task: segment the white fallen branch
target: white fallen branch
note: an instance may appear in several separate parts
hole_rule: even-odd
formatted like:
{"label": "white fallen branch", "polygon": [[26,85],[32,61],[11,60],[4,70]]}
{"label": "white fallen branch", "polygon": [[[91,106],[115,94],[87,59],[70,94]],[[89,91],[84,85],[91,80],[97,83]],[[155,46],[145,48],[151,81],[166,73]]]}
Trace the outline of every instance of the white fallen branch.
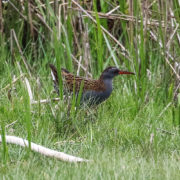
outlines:
{"label": "white fallen branch", "polygon": [[[33,99],[32,104],[40,104],[38,103],[42,104],[46,104],[52,102],[59,101],[62,99],[58,98],[51,98],[53,99],[48,99],[34,100]],[[71,96],[64,95],[63,98],[63,99],[68,100],[66,99],[71,99]]]}
{"label": "white fallen branch", "polygon": [[[31,142],[31,150],[39,153],[45,156],[52,157],[63,161],[70,162],[88,162],[91,160],[82,159],[84,158],[77,157],[63,153],[64,152],[59,152],[36,144]],[[6,143],[14,144],[24,147],[29,147],[29,145],[28,141],[22,138],[14,136],[10,136],[6,135],[5,138],[6,139]],[[0,143],[2,142],[2,138],[0,134]]]}
{"label": "white fallen branch", "polygon": [[38,101],[34,100],[33,99],[32,104],[40,104],[38,103],[43,104],[49,103],[53,101],[60,101],[60,98],[55,98],[51,99],[42,99]]}

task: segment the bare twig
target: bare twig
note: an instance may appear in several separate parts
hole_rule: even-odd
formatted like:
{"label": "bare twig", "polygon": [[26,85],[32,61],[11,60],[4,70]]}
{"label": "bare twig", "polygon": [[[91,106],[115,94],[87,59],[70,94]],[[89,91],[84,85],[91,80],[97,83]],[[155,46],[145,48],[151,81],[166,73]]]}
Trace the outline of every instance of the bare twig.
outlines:
{"label": "bare twig", "polygon": [[176,76],[178,79],[179,80],[180,80],[180,76],[179,75],[175,70],[174,68],[169,61],[167,57],[165,57],[165,59],[167,63],[173,71]]}
{"label": "bare twig", "polygon": [[54,98],[52,99],[44,99],[36,101],[35,99],[32,103],[33,104],[40,104],[38,103],[44,104],[49,103],[53,101],[60,101],[60,98]]}
{"label": "bare twig", "polygon": [[154,139],[154,133],[151,133],[150,138],[150,144],[152,144]]}
{"label": "bare twig", "polygon": [[180,83],[179,83],[174,91],[173,95],[174,93],[173,98],[175,98],[178,93],[178,92],[180,88]]}
{"label": "bare twig", "polygon": [[148,7],[149,10],[153,5],[155,3],[156,3],[157,0],[154,0]]}
{"label": "bare twig", "polygon": [[53,31],[50,26],[46,23],[45,19],[38,13],[35,13],[35,14],[39,19],[52,34],[53,32]]}
{"label": "bare twig", "polygon": [[30,26],[30,30],[32,38],[34,39],[34,30],[32,20],[31,6],[31,4],[30,0],[28,0],[28,17]]}
{"label": "bare twig", "polygon": [[[79,63],[79,61],[71,54],[72,59],[77,63]],[[86,69],[81,63],[80,66],[82,69],[82,70],[86,72]],[[92,74],[88,72],[87,72],[90,77],[92,77]]]}
{"label": "bare twig", "polygon": [[7,125],[6,124],[6,128],[8,128],[13,125],[17,122],[17,121],[18,120],[14,121],[11,123]]}
{"label": "bare twig", "polygon": [[[59,152],[42,146],[40,145],[34,144],[36,143],[31,142],[31,150],[39,153],[45,156],[56,158],[56,159],[68,162],[88,162],[90,161],[79,157],[77,157],[63,153],[64,152]],[[5,137],[6,141],[6,143],[14,144],[24,147],[29,147],[29,142],[25,139],[23,139],[19,137],[14,136],[10,136],[6,135]],[[0,134],[0,142],[2,142],[2,138]]]}
{"label": "bare twig", "polygon": [[30,84],[27,78],[25,76],[25,80],[24,78],[27,89],[30,100],[30,104],[34,103],[33,102],[33,95]]}
{"label": "bare twig", "polygon": [[19,52],[21,56],[22,59],[27,71],[31,78],[31,74],[29,66],[28,66],[26,58],[25,58],[21,49],[19,43],[17,39],[16,34],[14,30],[12,30],[13,36],[17,46],[19,50]]}
{"label": "bare twig", "polygon": [[[162,132],[163,133],[171,135],[176,135],[176,134],[163,129],[159,128],[154,128],[157,130]],[[153,127],[147,124],[145,125],[149,128],[151,128]]]}
{"label": "bare twig", "polygon": [[108,16],[118,9],[120,6],[118,6],[116,7],[107,13],[105,14]]}
{"label": "bare twig", "polygon": [[166,46],[168,49],[169,50],[170,49],[170,45],[175,34],[176,34],[179,27],[179,24],[177,24],[176,27],[172,33],[170,37],[168,42],[167,42]]}
{"label": "bare twig", "polygon": [[17,11],[22,18],[23,16],[23,20],[24,18],[27,22],[27,17],[23,15],[15,5],[10,1],[8,2],[16,11],[16,13]]}
{"label": "bare twig", "polygon": [[[171,25],[172,27],[176,26],[176,27],[180,25],[177,23],[175,18],[174,17],[174,13],[170,7],[169,9],[171,16]],[[176,33],[179,44],[180,46],[180,34],[178,32]]]}
{"label": "bare twig", "polygon": [[84,49],[83,58],[85,62],[84,65],[86,69],[86,70],[85,74],[87,78],[88,74],[87,72],[88,72],[89,63],[91,58],[90,53],[90,48],[88,34],[88,29],[87,24],[85,24],[84,29],[82,34],[83,38],[83,43],[82,41]]}
{"label": "bare twig", "polygon": [[[61,6],[64,6],[70,4],[68,3],[61,3]],[[41,3],[40,7],[46,7],[46,4],[43,4]],[[49,2],[46,3],[52,4],[55,2],[53,1],[51,1]],[[57,0],[58,2],[62,2],[62,0]],[[39,9],[39,7],[34,7],[37,9]]]}
{"label": "bare twig", "polygon": [[[117,19],[126,21],[130,22],[134,22],[141,23],[142,21],[141,19],[137,19],[137,17],[124,14],[113,14],[107,15],[106,13],[98,12],[99,17],[102,18],[115,20]],[[151,19],[150,22],[148,19],[147,24],[149,26],[158,26],[165,27],[165,25],[164,21],[160,21],[155,19]],[[87,10],[86,11],[93,16],[95,16],[95,12]],[[82,9],[78,8],[73,8],[73,10],[80,11],[82,11]],[[143,24],[145,20],[143,18]],[[88,16],[87,14],[86,16]]]}
{"label": "bare twig", "polygon": [[82,59],[82,57],[81,55],[78,62],[77,75],[78,76],[79,76],[81,63]]}
{"label": "bare twig", "polygon": [[[170,67],[173,71],[177,78],[180,80],[180,77],[174,68],[171,64],[168,58],[166,56],[165,58],[166,62]],[[158,41],[157,36],[151,31],[150,30],[150,34],[152,38],[156,41]],[[168,51],[166,51],[166,55],[173,60],[174,60],[174,59]],[[161,40],[160,42],[159,40],[159,44],[162,49],[163,47]],[[165,52],[161,51],[161,54],[164,55],[164,53]]]}
{"label": "bare twig", "polygon": [[158,117],[159,119],[163,114],[168,108],[168,107],[173,103],[172,102],[168,103],[168,104],[161,112]]}

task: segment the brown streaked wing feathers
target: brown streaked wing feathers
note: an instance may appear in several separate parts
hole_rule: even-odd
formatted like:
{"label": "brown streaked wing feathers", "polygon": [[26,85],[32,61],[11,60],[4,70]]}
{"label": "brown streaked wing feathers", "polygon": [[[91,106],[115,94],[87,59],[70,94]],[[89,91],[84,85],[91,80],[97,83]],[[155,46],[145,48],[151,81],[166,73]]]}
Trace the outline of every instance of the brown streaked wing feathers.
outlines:
{"label": "brown streaked wing feathers", "polygon": [[83,81],[84,81],[83,91],[87,91],[91,90],[98,91],[104,91],[105,89],[104,83],[103,83],[99,80],[85,79],[85,78],[72,75],[71,73],[67,74],[62,73],[62,75],[64,78],[66,87],[71,91],[73,91],[73,86],[75,81],[75,91],[78,92],[80,88],[82,80]]}
{"label": "brown streaked wing feathers", "polygon": [[[100,79],[98,80],[86,79],[82,77],[76,76],[72,74],[68,71],[66,69],[62,68],[61,71],[62,76],[64,85],[69,91],[73,91],[74,79],[75,81],[75,91],[78,92],[80,88],[82,80],[83,82],[84,80],[84,84],[83,91],[87,91],[91,90],[98,91],[103,91],[105,90],[105,86],[102,80]],[[53,65],[51,64],[49,65],[56,79],[56,81],[55,83],[59,84],[58,83],[58,77],[56,67]]]}

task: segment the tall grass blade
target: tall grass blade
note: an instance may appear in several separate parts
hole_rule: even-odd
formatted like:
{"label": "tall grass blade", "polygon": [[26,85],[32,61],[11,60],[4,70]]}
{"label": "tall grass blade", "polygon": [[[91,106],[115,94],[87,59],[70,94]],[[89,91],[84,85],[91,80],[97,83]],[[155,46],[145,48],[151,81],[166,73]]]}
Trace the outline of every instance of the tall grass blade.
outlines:
{"label": "tall grass blade", "polygon": [[[104,32],[103,36],[104,34],[104,38],[106,43],[111,56],[114,62],[115,65],[117,65],[115,66],[119,68],[119,66],[116,60],[116,56],[114,52],[116,48],[115,47],[113,51],[111,47],[111,46]],[[104,63],[107,64],[109,64],[109,62]],[[105,68],[105,67],[104,66],[104,68]]]}
{"label": "tall grass blade", "polygon": [[23,97],[24,102],[24,106],[25,110],[24,115],[25,120],[25,124],[27,132],[27,138],[29,145],[29,152],[31,149],[31,139],[32,141],[31,133],[32,129],[31,114],[31,108],[30,99],[28,94],[25,90],[24,95],[24,99]]}
{"label": "tall grass blade", "polygon": [[84,80],[82,81],[81,82],[80,88],[77,99],[77,104],[76,102],[77,107],[79,107],[81,99],[84,86]]}
{"label": "tall grass blade", "polygon": [[59,39],[58,40],[58,35],[56,29],[54,29],[53,33],[54,37],[53,35],[54,39],[54,48],[56,60],[56,65],[58,74],[59,84],[59,94],[61,99],[63,99],[63,84],[61,72],[61,65],[63,62],[63,50],[62,43],[62,39],[61,35]]}
{"label": "tall grass blade", "polygon": [[3,156],[1,157],[3,157],[3,161],[4,165],[6,165],[8,157],[8,148],[6,142],[5,133],[5,129],[4,120],[0,120],[2,121],[1,124],[1,131],[2,145],[2,152]]}
{"label": "tall grass blade", "polygon": [[98,15],[97,8],[97,1],[95,0],[93,0],[93,6],[95,13],[97,25],[97,33],[96,44],[97,52],[97,56],[98,64],[97,62],[98,67],[98,71],[99,73],[102,72],[103,68],[103,53],[104,49],[103,42],[103,33],[100,26],[101,26],[100,20]]}
{"label": "tall grass blade", "polygon": [[64,37],[63,35],[65,42],[65,50],[67,54],[67,60],[65,61],[67,69],[70,71],[72,71],[72,62],[71,53],[71,49],[69,43],[68,36],[65,29],[63,25],[62,26],[62,31],[63,29]]}

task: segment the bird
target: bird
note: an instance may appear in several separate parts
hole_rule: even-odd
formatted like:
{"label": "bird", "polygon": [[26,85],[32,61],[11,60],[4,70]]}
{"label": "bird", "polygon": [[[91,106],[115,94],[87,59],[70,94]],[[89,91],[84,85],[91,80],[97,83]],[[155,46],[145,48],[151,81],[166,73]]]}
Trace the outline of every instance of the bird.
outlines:
{"label": "bird", "polygon": [[[80,90],[81,84],[82,83],[83,83],[81,99],[80,102],[81,104],[85,103],[91,106],[92,105],[97,105],[108,99],[111,94],[113,90],[113,78],[119,75],[127,74],[130,75],[135,75],[135,73],[126,71],[119,70],[117,67],[114,67],[110,66],[105,69],[97,80],[84,78],[85,77],[76,76],[71,73],[67,70],[63,68],[61,68],[61,72],[63,84],[65,91],[71,93],[75,92],[76,93],[76,97]],[[59,95],[59,84],[58,75],[56,67],[52,64],[49,64],[49,65],[51,69],[51,74],[53,78],[54,86],[55,90]]]}

